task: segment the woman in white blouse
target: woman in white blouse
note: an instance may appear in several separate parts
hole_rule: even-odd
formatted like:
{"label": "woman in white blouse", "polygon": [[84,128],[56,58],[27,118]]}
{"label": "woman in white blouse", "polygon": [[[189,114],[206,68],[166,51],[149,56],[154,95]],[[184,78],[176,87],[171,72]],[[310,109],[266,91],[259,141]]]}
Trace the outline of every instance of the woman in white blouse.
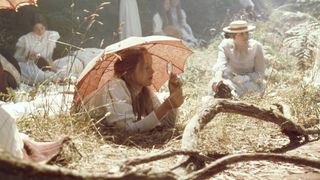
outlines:
{"label": "woman in white blouse", "polygon": [[122,57],[114,64],[114,78],[94,93],[84,99],[84,104],[87,109],[92,110],[92,109],[104,106],[107,110],[109,115],[105,119],[104,123],[108,125],[113,125],[121,129],[131,132],[138,132],[147,131],[152,129],[159,125],[162,125],[166,127],[174,127],[176,120],[176,108],[180,107],[184,100],[182,93],[181,83],[177,76],[172,74],[170,76],[169,85],[170,95],[162,104],[158,99],[154,93],[149,87],[152,83],[153,75],[154,71],[152,67],[152,59],[145,48],[130,48],[118,53],[119,57]]}
{"label": "woman in white blouse", "polygon": [[55,77],[55,73],[51,71],[44,71],[36,65],[36,61],[40,58],[44,59],[48,64],[52,64],[52,56],[54,49],[56,46],[55,40],[56,42],[60,37],[57,31],[47,31],[45,27],[41,22],[36,22],[33,28],[33,31],[20,37],[16,45],[16,51],[14,55],[18,62],[21,69],[21,75],[22,81],[29,83],[33,83],[42,82],[50,78]]}
{"label": "woman in white blouse", "polygon": [[225,39],[220,43],[217,62],[213,68],[213,72],[214,76],[209,85],[209,93],[212,95],[218,94],[220,84],[224,84],[227,85],[231,91],[231,94],[236,97],[240,97],[247,93],[252,92],[258,92],[262,93],[264,90],[264,84],[263,80],[265,71],[265,62],[262,45],[257,41],[253,39],[249,39],[249,35],[248,32],[254,30],[255,26],[248,25],[247,21],[240,20],[235,21],[231,22],[229,26],[224,28],[224,32],[229,34],[232,38]]}
{"label": "woman in white blouse", "polygon": [[[56,61],[53,61],[52,57],[54,50],[56,46],[56,42],[60,37],[59,33],[55,31],[48,31],[42,22],[36,22],[33,28],[33,31],[20,37],[16,45],[16,51],[14,55],[18,62],[21,69],[21,80],[26,83],[29,84],[39,83],[50,80],[54,81],[58,81],[63,79],[74,73],[77,74],[83,69],[83,65],[79,60],[75,58],[71,59],[60,59]],[[47,66],[50,68],[44,68],[40,66]]]}
{"label": "woman in white blouse", "polygon": [[176,37],[182,39],[190,46],[196,46],[198,45],[198,41],[194,36],[191,28],[187,22],[186,20],[187,18],[185,11],[181,8],[180,0],[161,0],[161,3],[159,11],[154,15],[153,20],[153,34],[164,35],[166,35]]}

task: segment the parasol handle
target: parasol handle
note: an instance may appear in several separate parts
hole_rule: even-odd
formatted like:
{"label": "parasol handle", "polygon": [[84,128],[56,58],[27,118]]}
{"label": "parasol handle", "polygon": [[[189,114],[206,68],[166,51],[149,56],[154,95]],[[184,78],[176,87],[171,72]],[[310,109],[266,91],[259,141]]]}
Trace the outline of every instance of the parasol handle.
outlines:
{"label": "parasol handle", "polygon": [[82,48],[71,44],[56,40],[49,39],[49,41],[57,43],[64,45],[70,46],[76,48],[80,50],[85,50]]}
{"label": "parasol handle", "polygon": [[170,76],[173,72],[173,66],[171,61],[167,63],[167,74]]}

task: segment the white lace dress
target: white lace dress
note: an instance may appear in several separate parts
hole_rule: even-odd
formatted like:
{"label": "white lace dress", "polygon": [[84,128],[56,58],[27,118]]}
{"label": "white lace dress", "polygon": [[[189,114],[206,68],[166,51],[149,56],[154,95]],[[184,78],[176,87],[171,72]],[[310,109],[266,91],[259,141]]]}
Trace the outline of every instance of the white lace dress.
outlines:
{"label": "white lace dress", "polygon": [[52,56],[54,49],[56,45],[55,41],[60,38],[58,32],[52,31],[46,31],[41,37],[32,32],[29,33],[20,37],[16,45],[16,51],[14,55],[18,62],[21,69],[21,80],[29,84],[41,82],[45,81],[51,78],[54,79],[58,79],[54,72],[48,71],[43,71],[37,67],[34,61],[28,58],[31,54],[38,54],[47,60],[52,61]]}
{"label": "white lace dress", "polygon": [[213,68],[213,73],[214,77],[209,84],[209,94],[212,94],[212,83],[216,83],[222,81],[229,86],[232,90],[232,94],[237,97],[240,97],[247,93],[252,92],[258,92],[262,93],[265,87],[263,79],[264,79],[265,69],[265,61],[263,53],[262,45],[256,40],[250,39],[247,52],[240,52],[236,50],[233,39],[224,39],[219,46],[218,58],[216,63]]}
{"label": "white lace dress", "polygon": [[23,146],[24,146],[22,138],[20,137],[20,133],[18,132],[15,119],[13,119],[1,106],[0,109],[0,117],[1,115],[0,122],[0,149],[1,149],[10,154],[14,156],[19,158],[23,158]]}
{"label": "white lace dress", "polygon": [[120,0],[120,13],[119,17],[120,29],[120,40],[122,40],[131,36],[136,36],[141,37],[142,35],[141,25],[140,20],[138,5],[136,0]]}
{"label": "white lace dress", "polygon": [[[181,10],[182,15],[181,20],[182,21],[179,21],[176,9],[171,9],[170,12],[172,16],[172,25],[178,28],[182,33],[182,38],[188,46],[194,46],[198,45],[198,41],[194,36],[192,30],[190,26],[187,22],[186,20],[187,18],[186,14],[184,10]],[[163,31],[163,23],[161,17],[159,13],[156,13],[153,18],[153,34],[163,35],[165,34]]]}
{"label": "white lace dress", "polygon": [[[21,69],[21,80],[28,84],[40,83],[46,81],[55,81],[72,76],[78,76],[84,68],[82,62],[78,58],[74,57],[67,56],[53,61],[52,58],[53,52],[56,46],[56,42],[60,37],[59,33],[55,31],[45,31],[45,33],[41,36],[34,34],[36,33],[31,32],[27,34],[20,37],[16,45],[16,51],[14,55],[18,62]],[[57,70],[57,73],[50,71],[43,71],[35,64],[34,60],[29,59],[30,54],[38,54],[45,59],[56,66]]]}
{"label": "white lace dress", "polygon": [[[131,95],[125,83],[122,79],[114,78],[98,90],[94,92],[88,96],[84,99],[84,104],[86,108],[90,110],[98,107],[105,106],[110,114],[108,116],[105,123],[109,125],[113,125],[125,130],[132,132],[141,132],[150,130],[154,128],[159,125],[164,125],[167,127],[172,127],[175,125],[176,117],[176,110],[171,111],[165,116],[160,120],[157,117],[153,111],[138,121],[133,111]],[[153,107],[156,108],[160,106],[160,101],[154,93],[152,95]]]}

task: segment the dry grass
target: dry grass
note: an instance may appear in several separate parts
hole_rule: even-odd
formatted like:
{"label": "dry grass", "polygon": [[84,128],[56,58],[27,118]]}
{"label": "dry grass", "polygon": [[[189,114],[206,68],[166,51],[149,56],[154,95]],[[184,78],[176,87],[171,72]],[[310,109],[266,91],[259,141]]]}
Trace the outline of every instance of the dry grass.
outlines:
{"label": "dry grass", "polygon": [[[51,140],[63,136],[70,136],[72,142],[66,146],[62,155],[56,160],[55,164],[73,169],[99,172],[113,170],[126,159],[164,151],[171,149],[179,149],[183,128],[191,117],[199,111],[204,104],[201,99],[207,94],[207,84],[211,77],[211,68],[215,62],[217,45],[222,39],[215,39],[207,49],[197,49],[187,63],[185,73],[180,76],[184,83],[184,92],[186,99],[180,110],[179,121],[175,130],[156,129],[151,132],[135,135],[130,135],[110,127],[106,127],[103,134],[99,134],[93,122],[81,115],[60,115],[56,117],[46,117],[34,115],[19,120],[18,124],[21,131],[26,133],[38,140]],[[277,42],[269,39],[272,34],[268,34],[266,26],[261,23],[259,30],[255,32],[255,36],[268,47],[267,51],[268,63],[267,86],[266,92],[263,97],[256,95],[249,95],[243,98],[246,101],[266,107],[271,104],[282,101],[290,105],[293,109],[297,122],[307,126],[316,123],[308,121],[307,117],[313,116],[319,118],[319,108],[320,99],[318,95],[319,91],[303,82],[303,73],[296,68],[296,58],[279,54]],[[199,150],[208,153],[229,153],[265,151],[270,151],[288,143],[288,139],[281,134],[279,128],[272,124],[241,116],[228,114],[220,114],[202,131]],[[243,164],[235,165],[233,169],[218,175],[217,178],[230,177],[241,177],[246,178],[246,173],[240,173],[254,167],[260,167],[263,173],[271,163],[255,163],[247,164],[242,172],[238,171]],[[165,170],[174,165],[176,159],[171,158],[140,166],[144,168],[152,167],[157,171]]]}

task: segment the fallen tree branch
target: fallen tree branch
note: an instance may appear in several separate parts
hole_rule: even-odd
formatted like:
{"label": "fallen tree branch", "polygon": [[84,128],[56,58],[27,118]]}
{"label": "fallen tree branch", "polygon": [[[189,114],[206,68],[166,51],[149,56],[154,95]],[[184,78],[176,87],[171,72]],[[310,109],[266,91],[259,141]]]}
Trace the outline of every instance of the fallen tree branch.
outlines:
{"label": "fallen tree branch", "polygon": [[315,168],[320,169],[320,161],[315,159],[310,159],[293,156],[285,155],[281,154],[263,153],[248,153],[244,154],[230,155],[219,159],[213,162],[206,167],[202,169],[189,174],[181,179],[185,179],[191,180],[196,179],[204,179],[212,176],[220,172],[225,169],[227,165],[233,164],[238,162],[253,161],[258,161],[265,160],[269,161],[278,162],[290,163],[302,166],[307,166]]}
{"label": "fallen tree branch", "polygon": [[195,157],[204,161],[210,161],[214,160],[196,151],[184,151],[180,150],[176,151],[175,150],[171,150],[169,151],[153,155],[150,155],[145,157],[137,158],[125,161],[123,165],[121,166],[133,166],[159,160],[167,158],[178,155],[184,155],[191,156]]}
{"label": "fallen tree branch", "polygon": [[199,133],[203,128],[207,124],[219,113],[222,112],[233,113],[256,118],[264,121],[273,123],[279,125],[281,128],[283,133],[290,137],[305,136],[309,134],[320,134],[320,130],[306,130],[302,127],[294,122],[278,111],[273,109],[262,108],[255,105],[242,102],[238,101],[234,101],[225,99],[216,99],[211,101],[209,105],[198,114],[193,117],[187,125],[183,133],[182,140],[182,150],[192,150],[196,148],[198,139]]}
{"label": "fallen tree branch", "polygon": [[[199,133],[218,113],[222,112],[233,113],[256,118],[264,121],[273,123],[279,125],[283,133],[289,137],[291,142],[293,142],[298,139],[299,136],[304,136],[306,142],[308,139],[308,134],[319,134],[320,132],[319,130],[305,130],[302,126],[298,125],[291,120],[292,117],[291,112],[289,107],[284,104],[275,104],[276,108],[273,106],[269,108],[262,108],[255,105],[239,101],[235,101],[224,99],[215,99],[209,102],[209,104],[199,113],[194,116],[187,125],[183,133],[182,140],[182,144],[181,149],[186,151],[190,150],[197,149]],[[179,160],[181,165],[178,169],[179,169],[180,174],[187,174],[193,169],[187,169],[190,167],[199,166],[194,162],[190,161],[190,157],[185,156]],[[196,162],[201,165],[201,162]]]}
{"label": "fallen tree branch", "polygon": [[[241,102],[222,99],[218,99],[214,101],[198,115],[194,116],[185,128],[182,139],[182,150],[176,151],[171,151],[159,154],[125,161],[124,165],[120,169],[118,173],[112,173],[103,172],[99,173],[79,172],[73,170],[34,163],[29,161],[25,161],[17,159],[0,151],[0,177],[19,179],[69,179],[157,179],[175,179],[179,178],[188,179],[201,179],[212,175],[226,168],[228,164],[244,161],[259,160],[279,161],[292,163],[300,165],[305,165],[320,169],[320,162],[316,160],[305,159],[297,157],[274,154],[266,154],[262,153],[233,155],[224,157],[217,160],[208,166],[204,168],[204,161],[211,161],[215,159],[202,155],[198,152],[192,151],[196,148],[199,133],[207,123],[209,123],[218,113],[223,112],[235,113],[252,117],[277,124],[282,128],[282,132],[289,136],[305,136],[309,134],[319,134],[319,130],[306,130],[300,126],[291,121],[288,115],[282,114],[283,109],[271,109],[261,108],[254,105]],[[130,167],[137,165],[154,161],[170,157],[176,155],[183,155],[187,160],[177,167],[168,172],[154,173],[145,171],[141,171]],[[192,173],[185,177],[181,176],[188,173],[188,167],[193,166]]]}
{"label": "fallen tree branch", "polygon": [[149,173],[134,171],[124,173],[120,172],[116,174],[103,173],[103,172],[99,173],[99,172],[92,173],[86,172],[80,172],[73,170],[71,170],[54,166],[46,165],[18,159],[0,150],[0,177],[3,179],[21,179],[25,180],[30,179],[34,180],[36,179],[57,180],[55,179],[64,180],[75,180],[102,179],[100,180],[107,179],[113,179],[117,180],[126,179],[144,179],[148,180],[159,179],[177,179],[176,175],[172,173],[168,172],[160,173]]}

